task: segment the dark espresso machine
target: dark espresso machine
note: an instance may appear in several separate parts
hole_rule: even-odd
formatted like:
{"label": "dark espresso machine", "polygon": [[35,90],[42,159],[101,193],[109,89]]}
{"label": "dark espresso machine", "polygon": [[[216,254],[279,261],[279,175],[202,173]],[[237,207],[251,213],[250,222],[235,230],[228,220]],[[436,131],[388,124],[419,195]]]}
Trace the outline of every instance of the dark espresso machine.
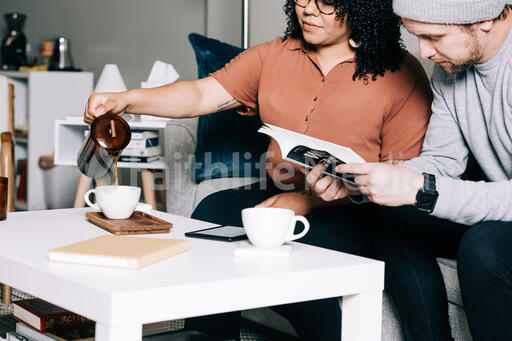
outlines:
{"label": "dark espresso machine", "polygon": [[26,52],[27,40],[22,30],[26,17],[24,14],[15,12],[11,13],[8,13],[4,15],[8,28],[7,36],[2,39],[1,52],[2,61],[1,70],[18,70],[21,65],[26,65]]}

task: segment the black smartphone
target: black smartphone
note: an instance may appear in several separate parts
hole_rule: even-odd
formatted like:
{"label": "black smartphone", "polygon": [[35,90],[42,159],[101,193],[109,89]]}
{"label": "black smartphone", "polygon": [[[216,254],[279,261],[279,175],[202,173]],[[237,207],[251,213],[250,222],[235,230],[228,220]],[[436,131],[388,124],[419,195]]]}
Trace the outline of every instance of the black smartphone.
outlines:
{"label": "black smartphone", "polygon": [[213,240],[230,242],[247,239],[245,231],[243,227],[230,226],[222,225],[223,226],[218,226],[195,231],[187,232],[185,234],[186,237],[200,238]]}

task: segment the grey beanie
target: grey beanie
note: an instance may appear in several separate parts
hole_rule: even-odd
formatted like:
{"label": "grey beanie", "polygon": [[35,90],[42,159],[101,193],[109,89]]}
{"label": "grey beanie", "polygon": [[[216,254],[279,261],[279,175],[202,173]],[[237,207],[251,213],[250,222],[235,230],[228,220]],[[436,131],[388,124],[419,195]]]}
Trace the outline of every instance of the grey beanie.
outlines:
{"label": "grey beanie", "polygon": [[394,11],[398,16],[417,21],[441,24],[470,24],[492,19],[497,18],[511,0],[393,0],[393,7]]}

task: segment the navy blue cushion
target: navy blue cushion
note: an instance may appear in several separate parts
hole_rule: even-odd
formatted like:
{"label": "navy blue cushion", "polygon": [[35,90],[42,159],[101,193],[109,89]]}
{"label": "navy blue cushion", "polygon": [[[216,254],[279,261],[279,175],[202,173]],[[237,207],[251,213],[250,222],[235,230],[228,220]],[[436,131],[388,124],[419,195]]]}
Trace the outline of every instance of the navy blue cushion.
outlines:
{"label": "navy blue cushion", "polygon": [[[197,136],[197,146],[195,151],[196,165],[192,175],[197,182],[208,179],[227,177],[260,176],[260,171],[256,166],[268,146],[268,138],[256,131],[261,127],[261,122],[258,116],[241,116],[232,109],[199,117]],[[195,53],[198,67],[198,77],[203,78],[220,69],[229,61],[240,53],[244,49],[193,33],[188,36]]]}

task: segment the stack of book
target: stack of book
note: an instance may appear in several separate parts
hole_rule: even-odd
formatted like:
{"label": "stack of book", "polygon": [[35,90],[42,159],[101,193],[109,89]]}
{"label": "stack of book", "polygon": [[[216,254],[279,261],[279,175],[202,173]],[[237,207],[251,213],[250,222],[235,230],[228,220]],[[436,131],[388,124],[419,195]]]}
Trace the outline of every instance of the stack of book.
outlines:
{"label": "stack of book", "polygon": [[[93,341],[95,332],[95,322],[45,301],[38,298],[15,301],[13,302],[14,310],[13,314],[0,316],[0,340],[13,341]],[[170,332],[173,328],[170,321],[166,321],[147,324],[143,325],[143,336],[157,335]]]}
{"label": "stack of book", "polygon": [[27,169],[27,159],[21,159],[17,161],[16,173],[15,178],[15,188],[17,188],[16,196],[16,200],[19,202],[26,202]]}
{"label": "stack of book", "polygon": [[[152,130],[132,130],[131,140],[127,147],[125,148],[120,156],[118,161],[123,162],[140,162],[144,163],[151,162],[161,159],[162,151],[160,144],[159,135],[158,131]],[[90,131],[85,129],[84,134],[86,138]]]}
{"label": "stack of book", "polygon": [[152,162],[160,159],[162,151],[159,141],[159,135],[157,131],[149,130],[144,131],[142,130],[132,130],[131,140],[127,147],[123,151],[119,159],[120,162]]}
{"label": "stack of book", "polygon": [[4,339],[9,341],[14,340],[43,341],[69,341],[73,340],[88,341],[94,340],[95,326],[95,322],[79,315],[40,299],[35,298],[16,301],[13,302],[13,312],[12,316],[16,321],[14,330],[7,331]]}
{"label": "stack of book", "polygon": [[15,333],[17,320],[10,315],[4,315],[0,316],[0,340],[8,340],[8,333]]}

